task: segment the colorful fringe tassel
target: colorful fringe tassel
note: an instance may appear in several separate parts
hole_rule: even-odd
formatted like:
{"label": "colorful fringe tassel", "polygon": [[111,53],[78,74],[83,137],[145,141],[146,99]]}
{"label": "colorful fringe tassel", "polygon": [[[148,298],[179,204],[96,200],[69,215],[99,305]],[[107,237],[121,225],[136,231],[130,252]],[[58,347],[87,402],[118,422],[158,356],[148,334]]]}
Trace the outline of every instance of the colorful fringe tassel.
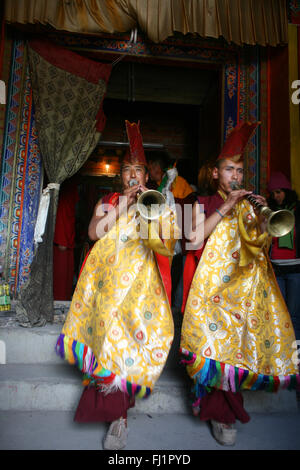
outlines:
{"label": "colorful fringe tassel", "polygon": [[63,334],[61,334],[58,339],[56,345],[56,352],[62,359],[66,359],[69,363],[77,366],[84,374],[83,385],[87,385],[92,384],[101,387],[105,386],[113,388],[115,386],[122,389],[126,393],[137,398],[147,398],[151,393],[151,388],[134,384],[124,379],[119,378],[115,374],[99,365],[91,349],[82,343],[74,340]]}
{"label": "colorful fringe tassel", "polygon": [[214,388],[222,390],[235,392],[243,390],[263,390],[271,392],[276,392],[280,389],[296,390],[300,390],[300,375],[296,374],[285,376],[273,376],[261,374],[257,374],[251,371],[247,370],[207,358],[199,357],[195,354],[181,348],[180,353],[185,357],[181,362],[187,366],[187,370],[190,376],[194,379],[195,385],[194,391],[197,398],[203,396],[203,387]]}

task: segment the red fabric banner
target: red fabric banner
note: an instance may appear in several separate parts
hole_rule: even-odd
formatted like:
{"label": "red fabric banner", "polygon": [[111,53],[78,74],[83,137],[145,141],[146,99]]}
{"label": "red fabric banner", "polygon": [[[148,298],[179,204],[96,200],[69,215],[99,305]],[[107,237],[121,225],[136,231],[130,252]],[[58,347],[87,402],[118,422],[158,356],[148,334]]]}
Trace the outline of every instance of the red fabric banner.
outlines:
{"label": "red fabric banner", "polygon": [[284,47],[268,48],[268,65],[269,71],[268,75],[269,101],[268,117],[269,125],[269,172],[278,171],[283,171],[288,178],[290,177],[290,163],[289,159],[290,151],[290,140],[289,89],[289,65],[288,46],[282,46]]}
{"label": "red fabric banner", "polygon": [[[110,64],[105,64],[91,60],[65,48],[49,42],[51,41],[34,39],[29,42],[30,47],[45,60],[54,66],[74,75],[78,76],[93,84],[98,84],[101,79],[107,84],[111,73],[112,67]],[[106,118],[103,111],[103,98],[99,106],[99,110],[96,117],[96,130],[101,133],[105,127],[106,122]]]}
{"label": "red fabric banner", "polygon": [[5,34],[5,24],[3,14],[3,5],[0,5],[0,26],[1,30],[0,45],[0,80],[2,76],[3,57],[4,53]]}
{"label": "red fabric banner", "polygon": [[30,41],[29,42],[30,47],[42,57],[53,65],[70,73],[78,76],[92,83],[97,84],[101,78],[103,80],[107,83],[109,79],[112,68],[110,64],[105,64],[91,60],[65,48],[54,44],[49,41],[43,41],[35,39]]}
{"label": "red fabric banner", "polygon": [[300,25],[300,0],[290,0],[289,3],[289,20],[291,24]]}

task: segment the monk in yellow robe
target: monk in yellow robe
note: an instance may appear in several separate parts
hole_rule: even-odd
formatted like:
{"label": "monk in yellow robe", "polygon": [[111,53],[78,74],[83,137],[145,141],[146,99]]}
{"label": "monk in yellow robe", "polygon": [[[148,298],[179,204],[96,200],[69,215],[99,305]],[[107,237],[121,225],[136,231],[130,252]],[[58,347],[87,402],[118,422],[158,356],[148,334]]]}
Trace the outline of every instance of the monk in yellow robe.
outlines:
{"label": "monk in yellow robe", "polygon": [[[277,284],[268,255],[268,249],[271,236],[265,230],[266,222],[246,198],[251,192],[241,189],[233,189],[233,182],[241,187],[243,176],[243,166],[242,153],[258,123],[241,123],[230,134],[213,170],[213,177],[217,182],[217,191],[214,195],[200,198],[194,207],[193,221],[195,233],[201,233],[204,244],[199,253],[190,253],[190,259],[186,263],[186,275],[189,268],[189,262],[196,258],[200,259],[191,282],[185,307],[182,328],[181,351],[184,356],[189,376],[193,379],[195,396],[194,413],[204,420],[211,421],[213,435],[222,445],[233,445],[236,438],[235,419],[245,423],[250,419],[243,405],[241,390],[261,390],[276,391],[281,388],[296,389],[299,385],[299,373],[295,358],[296,346],[294,332],[290,316]],[[252,195],[259,204],[267,205],[264,198]],[[195,221],[197,213],[199,224]]]}
{"label": "monk in yellow robe", "polygon": [[177,227],[175,214],[166,206],[160,218],[149,223],[138,214],[136,207],[137,195],[147,190],[145,186],[148,176],[139,125],[125,121],[131,149],[126,154],[121,166],[123,193],[111,195],[97,204],[89,228],[89,237],[96,241],[84,264],[63,329],[57,344],[58,353],[71,363],[76,364],[85,375],[84,383],[86,387],[82,395],[75,417],[75,421],[107,421],[111,423],[103,448],[116,450],[126,446],[127,410],[134,405],[134,397],[147,397],[151,392],[165,365],[173,338],[174,330],[170,302],[170,265]]}

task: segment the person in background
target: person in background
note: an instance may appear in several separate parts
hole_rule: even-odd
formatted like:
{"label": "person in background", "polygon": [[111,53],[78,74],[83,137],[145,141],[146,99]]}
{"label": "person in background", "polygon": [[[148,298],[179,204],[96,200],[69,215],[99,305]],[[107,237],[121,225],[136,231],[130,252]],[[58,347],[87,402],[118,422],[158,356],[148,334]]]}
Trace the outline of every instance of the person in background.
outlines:
{"label": "person in background", "polygon": [[76,205],[79,200],[78,185],[77,177],[75,176],[65,181],[61,186],[57,210],[54,238],[53,255],[53,294],[54,300],[62,300],[66,301],[71,300],[73,289],[74,265],[75,228],[75,215]]}
{"label": "person in background", "polygon": [[183,273],[186,256],[186,240],[184,230],[185,207],[190,206],[195,202],[196,198],[194,188],[188,183],[186,179],[179,175],[176,166],[176,162],[171,165],[167,152],[148,152],[147,158],[149,169],[149,174],[151,181],[157,185],[152,188],[164,193],[163,194],[170,191],[173,197],[171,202],[167,201],[170,204],[175,204],[179,210],[177,216],[178,223],[181,228],[182,233],[181,240],[178,241],[175,247],[175,254],[172,263],[172,307],[175,315],[180,312],[183,298]]}
{"label": "person in background", "polygon": [[216,193],[217,189],[217,185],[216,181],[213,177],[213,170],[215,162],[213,161],[206,161],[201,167],[199,170],[198,175],[198,183],[197,194],[200,196],[210,196]]}
{"label": "person in background", "polygon": [[151,151],[149,150],[145,152],[148,167],[149,177],[147,183],[147,188],[157,190],[162,181],[163,177],[165,173],[165,169],[168,167],[169,157],[167,152],[158,150],[159,151]]}
{"label": "person in background", "polygon": [[179,175],[176,169],[176,163],[170,166],[168,156],[166,152],[155,152],[147,154],[148,167],[149,171],[150,180],[155,183],[156,187],[154,188],[163,193],[163,189],[170,181],[170,174],[168,174],[168,170],[175,170],[172,176],[172,180],[170,185],[170,189],[175,199],[183,199],[195,191],[193,189],[186,180],[186,179]]}
{"label": "person in background", "polygon": [[285,209],[292,211],[295,216],[295,226],[293,230],[286,235],[279,238],[273,236],[270,252],[270,256],[279,286],[288,308],[294,327],[297,340],[300,340],[300,299],[299,295],[300,289],[300,202],[296,193],[292,188],[290,182],[282,172],[275,172],[271,174],[268,185],[268,189],[270,196],[268,199],[268,205],[274,211]]}

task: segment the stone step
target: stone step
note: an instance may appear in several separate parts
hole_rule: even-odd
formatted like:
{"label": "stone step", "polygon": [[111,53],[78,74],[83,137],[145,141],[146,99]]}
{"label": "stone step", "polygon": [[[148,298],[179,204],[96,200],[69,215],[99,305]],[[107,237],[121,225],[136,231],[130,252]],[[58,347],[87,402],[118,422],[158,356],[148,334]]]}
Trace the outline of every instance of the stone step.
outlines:
{"label": "stone step", "polygon": [[61,330],[62,326],[61,324],[48,324],[40,328],[23,328],[10,321],[6,327],[1,327],[0,332],[0,340],[4,342],[6,347],[6,364],[17,364],[21,363],[25,364],[60,363],[61,359],[57,355],[55,351],[56,342]]}
{"label": "stone step", "polygon": [[[0,366],[0,410],[75,410],[82,392],[82,375],[74,366],[64,363],[63,365],[49,364],[13,364]],[[188,379],[183,375],[182,380],[172,371],[165,370],[157,383],[154,394],[147,399],[138,399],[135,408],[136,412],[148,412],[159,413],[167,409],[169,413],[187,413],[188,401],[184,398],[189,387],[186,383]]]}
{"label": "stone step", "polygon": [[[14,317],[8,317],[4,320],[3,316],[0,323],[0,341],[5,344],[6,356],[6,363],[9,364],[61,364],[62,360],[55,352],[56,341],[62,329],[63,325],[62,320],[56,323],[50,324],[49,323],[42,327],[32,328],[26,328],[19,326],[16,322]],[[180,360],[179,354],[180,332],[180,327],[175,325],[175,332],[174,339],[167,362],[166,367],[177,367]],[[0,360],[0,364],[5,361]]]}
{"label": "stone step", "polygon": [[[81,382],[82,376],[75,366],[64,363],[61,364],[12,364],[0,365],[0,410],[44,411],[49,410],[75,410],[82,392]],[[137,414],[144,413],[184,414],[191,413],[189,397],[191,382],[182,366],[177,369],[165,369],[157,383],[151,396],[146,399],[138,399],[132,412]],[[259,391],[255,392],[243,392],[245,407],[248,412],[298,412],[296,393],[284,390],[277,393],[271,393]]]}
{"label": "stone step", "polygon": [[[6,354],[5,360],[0,362],[0,385],[1,389],[0,404],[0,409],[5,410],[15,409],[20,410],[73,410],[77,405],[82,390],[81,381],[82,375],[75,367],[68,364],[55,354],[55,346],[57,338],[61,331],[63,323],[61,316],[56,317],[56,323],[46,325],[40,328],[23,328],[17,324],[14,317],[8,315],[0,317],[0,346],[4,346]],[[175,320],[175,338],[164,370],[151,396],[146,400],[137,400],[135,412],[190,413],[188,396],[191,386],[191,382],[186,373],[185,369],[179,365],[179,357],[180,327],[179,322]],[[283,391],[275,394],[264,392],[243,392],[247,411],[266,412],[293,411],[297,410],[297,401],[295,392]]]}

